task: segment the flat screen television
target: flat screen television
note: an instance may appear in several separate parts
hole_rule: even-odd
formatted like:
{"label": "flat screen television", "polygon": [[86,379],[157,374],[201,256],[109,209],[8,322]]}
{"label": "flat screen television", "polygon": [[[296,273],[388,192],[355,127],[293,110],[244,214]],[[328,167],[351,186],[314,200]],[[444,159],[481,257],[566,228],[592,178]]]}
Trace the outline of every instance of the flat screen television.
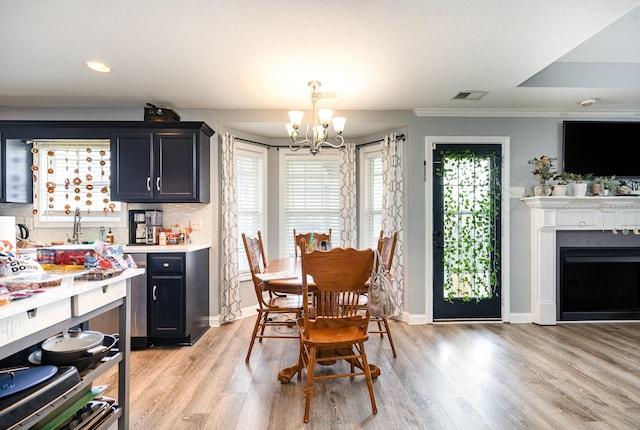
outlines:
{"label": "flat screen television", "polygon": [[619,178],[640,178],[640,122],[588,121],[563,121],[563,172],[582,174],[592,173],[594,177],[603,176],[615,176]]}

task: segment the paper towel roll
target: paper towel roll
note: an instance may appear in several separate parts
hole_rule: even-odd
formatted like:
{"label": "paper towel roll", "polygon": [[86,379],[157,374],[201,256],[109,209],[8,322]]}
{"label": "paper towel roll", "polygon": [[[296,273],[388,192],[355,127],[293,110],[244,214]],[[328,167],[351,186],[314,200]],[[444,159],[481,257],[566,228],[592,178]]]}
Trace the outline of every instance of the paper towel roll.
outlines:
{"label": "paper towel roll", "polygon": [[0,252],[8,253],[9,252],[16,253],[16,225],[14,216],[0,216]]}

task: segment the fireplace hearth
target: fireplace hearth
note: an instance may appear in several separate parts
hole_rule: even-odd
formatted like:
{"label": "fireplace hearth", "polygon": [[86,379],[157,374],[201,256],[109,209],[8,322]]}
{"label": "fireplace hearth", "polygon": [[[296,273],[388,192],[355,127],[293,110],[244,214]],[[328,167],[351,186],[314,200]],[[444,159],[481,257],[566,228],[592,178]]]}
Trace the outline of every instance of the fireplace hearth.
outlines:
{"label": "fireplace hearth", "polygon": [[640,320],[640,248],[630,247],[561,247],[559,251],[558,308],[559,312],[558,319],[562,321],[614,320]]}

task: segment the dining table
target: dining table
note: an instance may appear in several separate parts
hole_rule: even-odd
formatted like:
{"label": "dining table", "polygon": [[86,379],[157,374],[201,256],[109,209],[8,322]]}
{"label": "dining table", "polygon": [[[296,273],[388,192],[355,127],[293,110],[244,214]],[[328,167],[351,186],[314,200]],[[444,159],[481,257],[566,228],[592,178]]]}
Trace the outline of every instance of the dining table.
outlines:
{"label": "dining table", "polygon": [[[300,257],[291,257],[271,260],[267,265],[263,274],[262,279],[264,286],[264,290],[279,294],[302,294],[302,262]],[[278,373],[278,380],[284,384],[288,383],[293,377],[302,370],[300,360],[296,364],[282,369]],[[369,363],[372,378],[377,378],[380,374],[380,368],[374,364]],[[314,292],[315,286],[312,278],[309,278],[307,284],[310,292]],[[354,365],[359,368],[363,368],[359,361],[354,361]],[[351,351],[345,351],[343,355],[351,355]]]}

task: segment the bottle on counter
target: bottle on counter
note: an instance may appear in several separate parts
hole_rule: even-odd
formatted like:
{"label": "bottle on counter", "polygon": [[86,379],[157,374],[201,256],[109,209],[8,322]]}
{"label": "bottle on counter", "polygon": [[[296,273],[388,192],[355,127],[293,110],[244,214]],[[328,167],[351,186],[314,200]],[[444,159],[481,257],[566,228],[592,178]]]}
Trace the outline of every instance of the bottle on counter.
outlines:
{"label": "bottle on counter", "polygon": [[109,230],[107,234],[106,235],[105,242],[110,244],[114,244],[115,242],[114,233],[113,235],[112,230],[110,227]]}
{"label": "bottle on counter", "polygon": [[167,245],[167,240],[166,233],[163,231],[159,233],[159,245],[163,246]]}

